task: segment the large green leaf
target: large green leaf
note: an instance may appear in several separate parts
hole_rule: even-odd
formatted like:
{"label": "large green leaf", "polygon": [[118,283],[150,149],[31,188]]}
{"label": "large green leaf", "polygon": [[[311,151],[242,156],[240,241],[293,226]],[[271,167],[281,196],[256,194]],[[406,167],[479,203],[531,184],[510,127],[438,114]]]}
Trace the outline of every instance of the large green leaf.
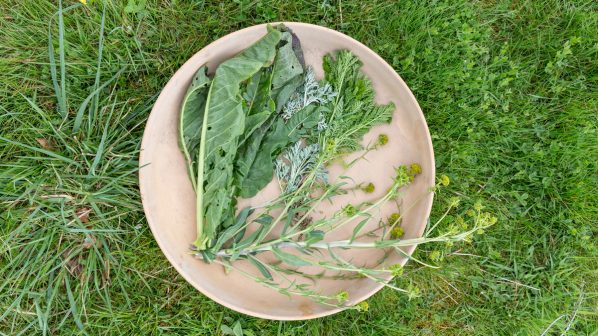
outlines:
{"label": "large green leaf", "polygon": [[271,96],[272,73],[271,69],[263,69],[251,78],[246,91],[243,95],[247,107],[246,108],[245,131],[239,142],[239,147],[241,147],[246,141],[261,125],[265,123],[275,110],[275,103]]}
{"label": "large green leaf", "polygon": [[271,161],[270,154],[264,152],[260,153],[260,147],[264,138],[269,130],[272,124],[278,117],[274,115],[268,122],[264,124],[255,131],[242,148],[239,149],[238,158],[235,163],[235,177],[239,196],[246,198],[252,197],[268,183],[272,177],[272,173],[270,172],[269,180],[266,172],[265,176],[258,171],[251,170],[259,170],[263,169],[263,165],[253,165],[259,155],[261,156],[260,161],[263,161],[265,157]]}
{"label": "large green leaf", "polygon": [[282,34],[276,29],[269,27],[266,35],[253,45],[238,55],[222,63],[217,69],[209,89],[204,110],[198,157],[197,178],[197,238],[194,244],[199,251],[210,247],[225,216],[229,214],[234,192],[232,185],[233,177],[233,162],[236,156],[239,137],[245,132],[245,116],[240,88],[242,83],[250,78],[263,68],[272,65],[276,53],[276,49]]}
{"label": "large green leaf", "polygon": [[[244,139],[244,145],[239,150],[236,162],[236,183],[239,188],[238,195],[245,198],[252,197],[268,183],[273,178],[273,160],[278,154],[280,150],[292,141],[296,141],[297,137],[292,136],[282,119],[275,115],[270,117],[268,121],[263,123]],[[263,93],[254,95],[259,98],[255,100],[258,106],[265,101],[270,102],[269,108],[275,107],[277,113],[302,83],[303,68],[292,45],[293,38],[291,32],[285,31],[281,37],[281,45],[278,50],[269,79],[270,83],[267,88],[262,87],[256,91]],[[248,86],[249,97],[254,87],[251,82]],[[264,91],[268,93],[268,98],[266,101]]]}
{"label": "large green leaf", "polygon": [[210,80],[207,76],[207,67],[204,65],[196,72],[184,98],[179,123],[179,139],[181,148],[185,156],[188,167],[188,170],[194,189],[196,189],[197,163],[197,156],[199,152],[200,136],[203,121],[203,117]]}
{"label": "large green leaf", "polygon": [[304,69],[293,47],[293,34],[287,31],[282,34],[281,41],[283,44],[279,49],[273,68],[272,91],[272,96],[276,104],[276,111],[279,112],[291,96],[303,82],[302,75]]}
{"label": "large green leaf", "polygon": [[256,155],[263,137],[271,125],[271,121],[267,123],[265,122],[272,119],[272,115],[275,111],[275,103],[271,96],[271,92],[273,73],[272,69],[268,68],[256,73],[250,80],[243,95],[247,105],[246,110],[245,132],[239,141],[239,147],[235,163],[235,184],[238,188],[238,194],[243,192],[242,184],[247,174]]}

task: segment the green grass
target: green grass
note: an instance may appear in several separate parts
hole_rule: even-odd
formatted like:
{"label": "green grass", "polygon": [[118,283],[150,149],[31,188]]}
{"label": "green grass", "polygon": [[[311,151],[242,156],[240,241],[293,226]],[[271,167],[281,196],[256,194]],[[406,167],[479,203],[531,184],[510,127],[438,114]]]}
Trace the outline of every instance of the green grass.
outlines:
{"label": "green grass", "polygon": [[[57,2],[8,0],[0,3],[0,232],[0,334],[71,334],[217,335],[239,321],[247,335],[323,335],[539,335],[549,328],[545,335],[597,335],[598,325],[598,170],[598,94],[598,7],[593,1],[417,1],[236,1],[226,4],[201,1],[151,1],[141,6],[106,0],[104,26],[102,0],[65,10],[78,2],[64,1],[64,30],[60,30]],[[147,226],[137,190],[137,161],[143,126],[156,95],[180,65],[209,42],[232,31],[258,23],[280,20],[311,22],[339,30],[365,43],[387,60],[411,87],[426,115],[434,143],[438,171],[451,177],[451,184],[436,199],[432,218],[438,218],[450,197],[459,196],[467,206],[479,201],[499,218],[499,222],[469,245],[419,247],[415,256],[427,261],[440,254],[439,270],[410,264],[400,282],[417,284],[423,295],[413,300],[390,290],[383,290],[371,299],[368,313],[351,311],[307,322],[275,322],[246,317],[222,307],[197,292],[176,273],[159,250]],[[51,27],[53,58],[49,56],[47,27]]]}

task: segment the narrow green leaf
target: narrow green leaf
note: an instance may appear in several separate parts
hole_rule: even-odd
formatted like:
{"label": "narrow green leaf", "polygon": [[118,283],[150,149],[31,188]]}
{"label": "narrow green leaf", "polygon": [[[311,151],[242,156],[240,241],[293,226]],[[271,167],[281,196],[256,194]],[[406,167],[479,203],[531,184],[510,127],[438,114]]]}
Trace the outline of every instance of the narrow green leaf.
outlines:
{"label": "narrow green leaf", "polygon": [[281,235],[285,235],[289,229],[292,225],[295,215],[306,209],[291,207],[287,212],[283,227],[281,231]]}
{"label": "narrow green leaf", "polygon": [[[106,140],[108,134],[108,130],[110,123],[106,122],[104,126],[102,137],[94,158],[92,165],[90,169],[90,173],[91,175],[95,175],[95,170],[99,164],[103,156]],[[109,121],[112,117],[113,113],[115,105],[116,104],[112,104],[111,112],[110,113],[108,119]]]}
{"label": "narrow green leaf", "polygon": [[[106,12],[106,5],[104,2],[103,6],[102,15],[100,27],[97,64],[96,65],[96,75],[94,85],[94,89],[98,88],[100,84],[100,79],[102,59],[104,39],[105,20]],[[90,137],[95,123],[95,118],[97,114],[99,107],[99,95],[96,95],[93,100],[91,109],[90,110],[90,115],[88,119],[88,132],[87,136]]]}
{"label": "narrow green leaf", "polygon": [[263,214],[252,222],[260,224],[262,225],[244,239],[239,242],[235,245],[235,248],[240,250],[245,248],[257,241],[262,241],[265,236],[270,229],[273,224],[273,217],[267,214]]}
{"label": "narrow green leaf", "polygon": [[273,280],[273,278],[271,274],[267,268],[263,265],[263,262],[251,255],[248,255],[248,259],[260,272],[265,278],[269,280]]}
{"label": "narrow green leaf", "polygon": [[353,242],[356,237],[363,228],[368,222],[371,219],[368,217],[358,223],[358,225],[356,225],[350,238],[350,242]]}
{"label": "narrow green leaf", "polygon": [[[62,1],[59,1],[59,8],[49,21],[48,26],[48,46],[50,69],[53,86],[58,105],[58,113],[64,118],[66,118],[68,113],[67,108],[65,86],[65,67],[64,44],[64,29],[63,14],[72,9],[79,7],[82,4],[75,4],[63,9],[62,6]],[[57,66],[55,56],[55,52],[53,43],[52,28],[53,16],[58,16],[59,34],[59,57],[60,61],[61,83],[58,82]]]}
{"label": "narrow green leaf", "polygon": [[66,118],[67,114],[65,99],[64,101],[62,95],[60,86],[58,82],[57,73],[57,67],[55,57],[55,52],[53,44],[52,29],[52,20],[50,20],[48,31],[48,48],[50,71],[53,85],[56,98],[57,98],[58,111],[60,115],[64,118]]}
{"label": "narrow green leaf", "polygon": [[274,224],[274,220],[272,216],[266,214],[262,214],[261,216],[257,218],[254,222],[256,223],[263,224],[262,225],[259,230],[257,237],[256,236],[255,241],[259,242],[263,240],[267,234],[267,233],[271,231],[271,229]]}
{"label": "narrow green leaf", "polygon": [[37,317],[39,329],[40,329],[43,331],[43,335],[47,334],[45,332],[44,324],[45,326],[44,320],[44,316],[41,310],[41,308],[39,304],[39,299],[35,299],[33,302],[35,307],[35,314]]}
{"label": "narrow green leaf", "polygon": [[44,315],[44,327],[42,328],[44,336],[48,333],[48,320],[52,310],[52,306],[59,289],[59,285],[61,284],[63,275],[64,273],[60,272],[56,278],[57,279],[53,279],[53,275],[50,276],[50,281],[48,281],[49,285],[46,291],[46,298],[45,296],[46,304],[46,309]]}
{"label": "narrow green leaf", "polygon": [[247,207],[242,209],[236,219],[234,224],[230,226],[220,233],[216,242],[212,248],[213,251],[217,251],[229,240],[235,236],[243,232],[248,225],[247,218],[255,211],[251,207]]}
{"label": "narrow green leaf", "polygon": [[61,79],[60,84],[60,94],[59,103],[62,103],[61,110],[62,108],[63,117],[66,117],[67,113],[66,94],[66,64],[65,59],[64,36],[64,24],[63,13],[62,0],[59,0],[58,18],[59,40],[59,48],[60,70],[60,75]]}
{"label": "narrow green leaf", "polygon": [[325,235],[324,231],[318,230],[314,230],[312,231],[311,231],[306,234],[305,241],[308,246],[323,240]]}
{"label": "narrow green leaf", "polygon": [[247,221],[248,216],[252,214],[255,210],[249,207],[247,207],[242,210],[237,218],[234,226],[237,226],[238,228],[235,234],[234,242],[238,244],[243,237],[245,233],[247,227],[249,223]]}
{"label": "narrow green leaf", "polygon": [[289,253],[285,252],[280,249],[276,247],[273,247],[272,250],[275,256],[281,261],[287,264],[294,266],[308,266],[312,264],[309,262],[299,257]]}

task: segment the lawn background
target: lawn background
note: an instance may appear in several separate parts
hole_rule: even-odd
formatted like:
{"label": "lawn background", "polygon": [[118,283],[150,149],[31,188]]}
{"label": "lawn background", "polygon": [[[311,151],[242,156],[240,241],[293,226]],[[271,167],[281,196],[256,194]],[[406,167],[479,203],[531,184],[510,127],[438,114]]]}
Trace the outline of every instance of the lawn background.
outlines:
{"label": "lawn background", "polygon": [[[59,29],[58,2],[4,0],[0,4],[0,333],[11,335],[64,334],[219,335],[239,322],[246,335],[534,335],[545,334],[598,335],[598,249],[596,243],[598,216],[598,91],[598,6],[593,1],[235,1],[91,1],[85,5],[75,1],[64,1],[64,30]],[[276,322],[247,317],[222,307],[197,292],[176,273],[159,250],[145,221],[139,198],[136,171],[143,127],[156,96],[173,73],[192,55],[213,40],[244,27],[271,21],[302,21],[326,26],[354,37],[373,49],[392,65],[411,88],[424,111],[434,143],[437,171],[450,177],[451,184],[437,196],[431,219],[438,218],[451,197],[459,196],[464,206],[450,217],[447,225],[477,201],[500,219],[496,225],[465,246],[420,246],[415,256],[441,266],[432,270],[410,263],[399,285],[416,284],[422,295],[412,300],[387,288],[369,300],[369,312],[348,311],[317,320],[298,322]],[[53,61],[49,56],[48,27],[52,34]],[[56,69],[56,82],[51,78],[52,63]]]}

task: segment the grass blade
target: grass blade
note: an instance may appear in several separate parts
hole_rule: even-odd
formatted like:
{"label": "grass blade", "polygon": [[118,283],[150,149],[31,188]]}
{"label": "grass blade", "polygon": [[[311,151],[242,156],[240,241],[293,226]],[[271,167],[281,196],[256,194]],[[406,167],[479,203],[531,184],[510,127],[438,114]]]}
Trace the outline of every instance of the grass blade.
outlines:
{"label": "grass blade", "polygon": [[82,103],[79,108],[76,115],[74,124],[73,129],[73,133],[77,133],[80,128],[85,110],[86,110],[88,105],[93,98],[98,95],[100,91],[110,84],[112,82],[119,76],[121,75],[125,68],[121,68],[117,73],[99,87],[92,91]]}
{"label": "grass blade", "polygon": [[84,329],[83,323],[82,323],[78,314],[76,303],[70,286],[69,277],[67,274],[64,278],[65,280],[65,286],[69,303],[70,305],[71,314],[72,314],[76,324],[79,329],[82,330]]}
{"label": "grass blade", "polygon": [[55,62],[54,49],[52,39],[51,26],[49,27],[48,38],[49,39],[48,46],[50,68],[51,76],[54,88],[55,93],[58,103],[58,111],[63,118],[66,118],[66,109],[65,102],[62,98],[61,90],[58,83],[57,77],[56,60]]}
{"label": "grass blade", "polygon": [[[104,39],[105,20],[106,10],[106,6],[104,3],[103,7],[100,30],[97,65],[94,87],[96,91],[100,84],[101,67]],[[88,136],[90,138],[94,123],[99,107],[99,95],[96,95],[93,100],[88,121]]]}
{"label": "grass blade", "polygon": [[59,27],[59,52],[60,66],[61,80],[60,85],[58,82],[57,67],[53,42],[52,29],[52,18],[50,18],[48,26],[48,48],[50,68],[51,76],[58,105],[58,113],[64,118],[66,118],[68,113],[67,107],[65,83],[65,76],[66,72],[65,67],[64,34],[64,26],[63,15],[64,13],[80,6],[82,4],[75,4],[63,9],[62,6],[62,1],[59,1],[59,7],[58,12],[53,15],[58,15]]}
{"label": "grass blade", "polygon": [[45,154],[46,155],[70,164],[76,165],[77,167],[81,167],[80,164],[74,161],[73,160],[52,152],[41,148],[38,148],[34,147],[18,142],[0,136],[0,140],[28,149],[34,151]]}
{"label": "grass blade", "polygon": [[[58,276],[53,285],[49,285],[47,290],[46,297],[46,310],[44,316],[44,325],[42,329],[44,336],[47,335],[48,329],[48,322],[50,315],[52,311],[52,304],[54,300],[59,289],[59,285],[62,279],[64,273],[60,272]],[[53,283],[50,280],[49,283]],[[52,275],[50,279],[52,280]]]}
{"label": "grass blade", "polygon": [[60,98],[59,98],[62,103],[62,109],[63,117],[66,117],[67,113],[68,113],[66,99],[66,67],[65,60],[64,37],[64,21],[62,4],[62,0],[59,0],[58,18],[59,26],[59,47],[60,69],[60,76],[61,80],[60,85]]}
{"label": "grass blade", "polygon": [[92,165],[90,169],[90,173],[91,175],[95,175],[95,171],[103,155],[104,150],[107,136],[108,132],[108,126],[110,125],[110,121],[112,117],[116,103],[114,103],[113,102],[111,111],[107,121],[106,120],[101,140],[99,145],[94,159]]}

